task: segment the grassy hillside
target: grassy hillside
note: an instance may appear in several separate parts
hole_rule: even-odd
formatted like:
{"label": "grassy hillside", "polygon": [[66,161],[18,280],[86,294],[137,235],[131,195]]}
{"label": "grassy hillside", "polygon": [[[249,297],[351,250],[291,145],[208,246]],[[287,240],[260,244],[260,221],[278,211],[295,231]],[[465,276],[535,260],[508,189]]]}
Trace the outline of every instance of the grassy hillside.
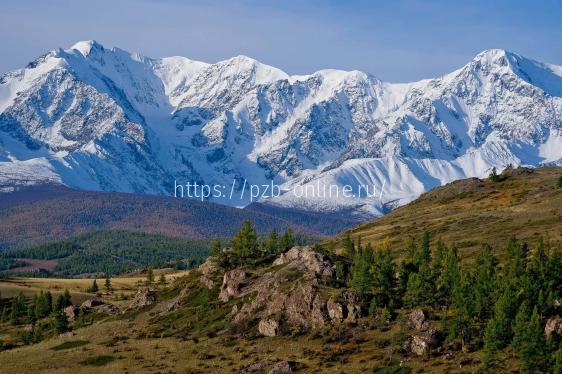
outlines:
{"label": "grassy hillside", "polygon": [[[534,242],[542,235],[547,237],[553,244],[562,242],[562,188],[559,184],[562,173],[562,168],[550,167],[549,168],[529,169],[521,168],[504,172],[497,181],[475,179],[461,180],[427,192],[411,203],[399,208],[380,218],[358,226],[348,231],[354,239],[361,237],[363,242],[370,242],[374,245],[388,239],[395,250],[401,249],[410,237],[420,238],[426,229],[434,242],[440,238],[447,243],[456,243],[461,254],[469,254],[486,242],[495,248],[501,248],[510,235],[516,235],[518,239],[528,242]],[[337,236],[334,240],[340,244],[346,233]]]}
{"label": "grassy hillside", "polygon": [[[27,246],[43,244],[50,241],[67,239],[83,233],[102,230],[124,230],[140,232],[157,233],[175,237],[194,238],[204,238],[225,237],[233,235],[236,229],[247,219],[255,223],[260,232],[266,232],[274,228],[283,231],[290,227],[296,232],[309,236],[323,236],[328,233],[334,233],[334,227],[341,229],[349,227],[351,223],[338,218],[336,226],[328,223],[329,231],[323,231],[323,224],[303,225],[302,213],[298,215],[299,223],[292,219],[290,212],[284,212],[282,217],[266,211],[240,209],[191,199],[178,199],[171,197],[72,190],[62,186],[38,186],[11,193],[0,193],[0,249],[19,248]],[[318,222],[331,222],[331,217],[311,217]]]}

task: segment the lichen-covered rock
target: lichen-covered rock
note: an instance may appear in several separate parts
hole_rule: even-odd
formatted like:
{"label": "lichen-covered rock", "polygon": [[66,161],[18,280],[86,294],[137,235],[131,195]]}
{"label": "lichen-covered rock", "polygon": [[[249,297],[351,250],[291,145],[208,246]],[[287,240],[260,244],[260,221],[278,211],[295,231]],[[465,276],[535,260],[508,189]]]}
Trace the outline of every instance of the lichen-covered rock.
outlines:
{"label": "lichen-covered rock", "polygon": [[78,306],[74,305],[70,305],[64,309],[64,312],[66,316],[68,321],[71,322],[75,321],[78,316],[80,309]]}
{"label": "lichen-covered rock", "polygon": [[354,323],[361,317],[361,308],[359,304],[359,299],[356,293],[350,290],[346,290],[336,299],[330,298],[326,304],[329,316],[332,322],[336,324],[344,322],[350,323]]}
{"label": "lichen-covered rock", "polygon": [[414,335],[410,338],[409,345],[411,352],[419,356],[421,356],[429,354],[431,349],[437,345],[437,334],[438,334],[437,330],[431,328],[422,334],[418,335]]}
{"label": "lichen-covered rock", "polygon": [[264,319],[259,322],[258,326],[258,330],[261,334],[265,336],[272,337],[277,336],[279,332],[279,322],[273,319]]}
{"label": "lichen-covered rock", "polygon": [[155,291],[151,290],[147,287],[143,287],[138,290],[135,296],[129,305],[127,309],[141,309],[148,306],[152,305],[156,300],[156,296]]}
{"label": "lichen-covered rock", "polygon": [[85,309],[90,309],[104,304],[106,303],[102,300],[98,299],[90,299],[86,300],[81,304],[80,308]]}
{"label": "lichen-covered rock", "polygon": [[408,322],[410,326],[411,327],[419,331],[425,330],[425,329],[429,328],[429,325],[427,321],[427,318],[424,311],[420,309],[413,309],[408,315]]}
{"label": "lichen-covered rock", "polygon": [[289,373],[294,371],[294,364],[288,361],[280,361],[274,365],[268,373],[269,374],[284,374]]}
{"label": "lichen-covered rock", "polygon": [[301,247],[297,246],[282,254],[274,261],[273,265],[281,265],[296,261],[299,261],[303,263],[307,270],[323,277],[332,277],[335,272],[335,266],[325,259],[323,255],[316,251],[311,246]]}
{"label": "lichen-covered rock", "polygon": [[198,270],[201,274],[200,279],[200,283],[204,285],[206,288],[211,289],[215,287],[215,283],[212,278],[212,277],[219,269],[215,262],[216,262],[216,258],[210,255],[205,262],[198,267]]}
{"label": "lichen-covered rock", "polygon": [[226,302],[231,298],[229,297],[238,296],[240,293],[242,288],[246,282],[246,274],[243,270],[239,269],[235,269],[224,274],[220,292],[219,297],[221,301]]}
{"label": "lichen-covered rock", "polygon": [[562,338],[562,318],[558,317],[554,317],[547,320],[544,331],[547,337],[552,337],[554,336],[558,338]]}
{"label": "lichen-covered rock", "polygon": [[355,292],[347,290],[332,298],[325,292],[326,276],[332,276],[333,264],[319,252],[310,247],[294,247],[277,258],[272,264],[275,268],[251,279],[242,271],[230,272],[225,274],[221,291],[224,300],[234,297],[248,296],[248,300],[237,309],[232,311],[230,326],[235,331],[243,331],[258,321],[258,332],[268,336],[280,335],[296,329],[305,332],[324,328],[328,325],[342,323],[354,323],[361,315],[359,300]]}
{"label": "lichen-covered rock", "polygon": [[240,374],[248,374],[258,372],[263,372],[266,367],[270,365],[270,362],[266,360],[261,360],[263,361],[258,361],[246,366],[240,370]]}

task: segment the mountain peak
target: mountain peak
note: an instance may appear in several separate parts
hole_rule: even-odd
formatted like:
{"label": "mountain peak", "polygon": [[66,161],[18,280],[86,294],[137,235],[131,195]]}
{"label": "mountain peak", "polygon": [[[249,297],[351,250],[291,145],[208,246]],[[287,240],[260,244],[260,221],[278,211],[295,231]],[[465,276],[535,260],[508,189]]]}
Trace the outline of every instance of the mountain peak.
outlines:
{"label": "mountain peak", "polygon": [[90,54],[92,50],[104,50],[104,48],[101,44],[94,40],[87,40],[85,41],[80,41],[74,44],[71,48],[72,50],[76,50],[80,52],[82,55],[86,56]]}

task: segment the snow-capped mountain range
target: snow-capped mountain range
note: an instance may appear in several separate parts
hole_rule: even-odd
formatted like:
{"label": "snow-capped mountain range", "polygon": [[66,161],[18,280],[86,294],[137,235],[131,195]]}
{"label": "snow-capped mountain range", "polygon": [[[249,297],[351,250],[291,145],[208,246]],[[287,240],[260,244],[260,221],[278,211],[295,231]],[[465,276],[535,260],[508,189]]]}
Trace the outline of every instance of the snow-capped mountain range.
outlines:
{"label": "snow-capped mountain range", "polygon": [[[0,76],[0,186],[7,188],[22,184],[56,182],[80,189],[101,190],[170,195],[174,193],[174,183],[194,182],[230,187],[236,179],[235,191],[241,191],[244,183],[262,185],[274,183],[287,192],[265,202],[286,207],[331,212],[347,211],[373,217],[411,200],[431,188],[462,178],[487,175],[493,166],[562,164],[562,66],[541,63],[503,50],[485,50],[460,69],[438,78],[403,84],[386,83],[360,71],[321,70],[310,75],[292,76],[243,55],[211,64],[180,57],[153,59],[116,48],[108,49],[92,40],[42,55],[26,67]],[[354,197],[322,196],[316,189],[322,186],[351,186]],[[238,206],[250,203],[248,194],[233,193],[232,198],[219,198],[215,201]],[[360,185],[369,190],[370,196],[358,196]],[[307,193],[302,198],[293,193],[296,186]]]}

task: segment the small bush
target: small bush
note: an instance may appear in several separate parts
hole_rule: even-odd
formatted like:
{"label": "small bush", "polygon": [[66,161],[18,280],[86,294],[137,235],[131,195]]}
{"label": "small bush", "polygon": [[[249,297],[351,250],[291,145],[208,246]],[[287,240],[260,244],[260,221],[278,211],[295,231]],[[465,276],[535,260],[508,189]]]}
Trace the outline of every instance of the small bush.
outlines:
{"label": "small bush", "polygon": [[80,364],[84,365],[93,366],[103,366],[115,360],[115,357],[107,355],[98,355],[100,356],[96,356],[92,357],[80,362]]}

